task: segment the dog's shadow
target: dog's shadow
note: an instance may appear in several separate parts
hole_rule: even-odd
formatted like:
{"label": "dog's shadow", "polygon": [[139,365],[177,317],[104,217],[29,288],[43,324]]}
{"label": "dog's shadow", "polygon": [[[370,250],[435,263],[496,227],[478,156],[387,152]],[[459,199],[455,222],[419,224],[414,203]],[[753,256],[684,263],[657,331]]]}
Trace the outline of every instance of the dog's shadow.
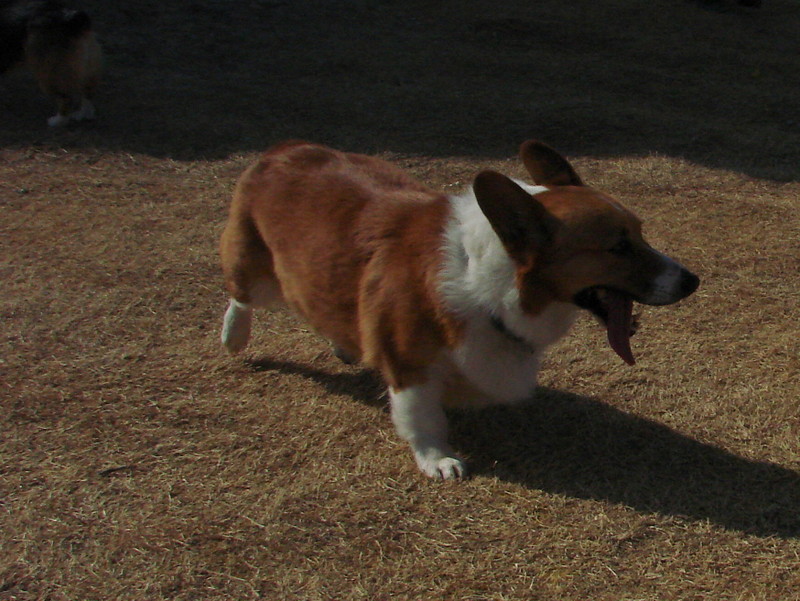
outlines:
{"label": "dog's shadow", "polygon": [[[654,421],[630,415],[594,399],[541,387],[530,401],[518,407],[495,407],[478,411],[450,411],[451,439],[457,450],[468,457],[471,474],[491,476],[547,492],[621,504],[642,512],[710,521],[723,527],[762,536],[800,537],[800,473],[773,464],[745,459],[708,443],[699,442]],[[363,403],[375,407],[386,406],[383,383],[371,370],[361,370],[333,373],[291,362],[260,359],[249,363],[253,370],[297,374],[317,382],[333,394],[346,394]]]}
{"label": "dog's shadow", "polygon": [[535,489],[585,499],[601,500],[632,507],[638,511],[710,521],[723,527],[762,536],[800,537],[800,473],[772,464],[742,458],[710,444],[699,442],[661,424],[628,414],[593,399],[542,387],[528,404],[514,408],[490,408],[474,414],[462,413],[451,415],[453,443],[468,455],[473,473],[491,475]]}
{"label": "dog's shadow", "polygon": [[386,406],[387,402],[385,387],[379,378],[371,370],[354,367],[346,368],[346,371],[338,372],[327,371],[291,361],[277,360],[263,357],[258,359],[249,360],[245,363],[252,371],[257,372],[277,371],[284,374],[298,375],[313,381],[320,385],[331,394],[338,395],[348,395],[357,401],[370,406],[377,407]]}

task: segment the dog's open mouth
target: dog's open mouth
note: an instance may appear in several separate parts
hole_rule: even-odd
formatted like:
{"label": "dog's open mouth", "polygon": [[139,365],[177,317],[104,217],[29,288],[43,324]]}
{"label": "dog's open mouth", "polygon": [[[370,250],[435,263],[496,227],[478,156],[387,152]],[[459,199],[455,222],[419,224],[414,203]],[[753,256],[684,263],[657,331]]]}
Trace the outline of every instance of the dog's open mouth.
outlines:
{"label": "dog's open mouth", "polygon": [[630,344],[630,338],[635,332],[636,326],[633,314],[633,298],[629,295],[613,289],[602,287],[591,287],[583,290],[576,295],[574,299],[575,304],[589,311],[599,318],[606,325],[608,340],[611,347],[628,365],[634,365],[635,361]]}

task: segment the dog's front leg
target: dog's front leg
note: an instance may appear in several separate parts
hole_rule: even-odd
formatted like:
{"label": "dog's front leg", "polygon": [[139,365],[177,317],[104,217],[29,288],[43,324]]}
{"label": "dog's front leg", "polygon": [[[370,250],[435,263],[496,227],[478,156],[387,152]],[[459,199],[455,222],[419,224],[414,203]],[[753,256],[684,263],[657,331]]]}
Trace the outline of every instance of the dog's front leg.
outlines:
{"label": "dog's front leg", "polygon": [[393,422],[399,435],[410,444],[419,468],[430,477],[445,480],[463,478],[466,474],[466,466],[463,460],[457,457],[447,441],[448,423],[441,403],[442,389],[442,382],[434,380],[400,389],[390,388],[391,410]]}

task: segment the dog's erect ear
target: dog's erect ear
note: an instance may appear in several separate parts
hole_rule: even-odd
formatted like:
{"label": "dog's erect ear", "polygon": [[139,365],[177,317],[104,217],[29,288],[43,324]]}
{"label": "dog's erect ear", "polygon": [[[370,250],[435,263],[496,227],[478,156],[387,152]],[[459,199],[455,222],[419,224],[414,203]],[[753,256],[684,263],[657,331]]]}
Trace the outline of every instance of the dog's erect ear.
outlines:
{"label": "dog's erect ear", "polygon": [[509,255],[520,265],[530,265],[538,251],[548,243],[557,225],[556,219],[532,196],[511,179],[499,173],[488,170],[480,173],[476,176],[473,186],[478,204],[500,239]]}
{"label": "dog's erect ear", "polygon": [[520,156],[526,168],[536,184],[544,186],[580,186],[584,185],[581,179],[567,160],[555,150],[543,143],[536,140],[529,140],[520,145]]}

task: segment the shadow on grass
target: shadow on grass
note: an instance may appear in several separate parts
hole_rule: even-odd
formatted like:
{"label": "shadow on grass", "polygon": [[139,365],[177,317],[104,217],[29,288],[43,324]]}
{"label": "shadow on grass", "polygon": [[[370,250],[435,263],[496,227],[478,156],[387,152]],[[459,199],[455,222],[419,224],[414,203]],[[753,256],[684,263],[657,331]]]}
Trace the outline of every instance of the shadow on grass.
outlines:
{"label": "shadow on grass", "polygon": [[375,373],[367,369],[355,367],[346,372],[335,373],[328,371],[316,369],[307,365],[290,361],[283,361],[266,358],[261,358],[249,361],[246,364],[255,372],[277,371],[281,373],[298,375],[313,381],[324,387],[329,393],[337,395],[347,395],[364,404],[374,407],[381,407],[386,406],[385,387]]}
{"label": "shadow on grass", "polygon": [[261,150],[283,138],[306,138],[363,153],[385,151],[432,156],[509,157],[523,139],[538,136],[568,154],[628,157],[661,153],[766,178],[794,181],[799,177],[797,143],[800,127],[795,79],[786,76],[799,68],[795,39],[800,9],[793,4],[767,3],[763,10],[745,9],[730,0],[715,2],[724,12],[701,10],[693,3],[582,2],[579,9],[562,2],[459,3],[457,11],[448,3],[351,1],[346,11],[336,4],[309,0],[230,3],[208,0],[144,1],[132,4],[85,0],[81,4],[91,14],[104,43],[108,68],[97,99],[98,119],[94,124],[55,130],[43,124],[52,107],[31,81],[11,81],[0,98],[0,147],[49,146],[131,152],[190,160],[223,158],[236,153]]}
{"label": "shadow on grass", "polygon": [[[450,414],[451,438],[456,448],[467,456],[473,475],[490,475],[534,489],[567,496],[622,504],[640,511],[710,521],[723,527],[760,536],[800,537],[800,473],[776,465],[746,459],[709,444],[699,442],[656,422],[634,416],[593,399],[542,387],[530,402],[516,407],[497,407],[476,411],[455,411]],[[295,374],[319,383],[331,394],[349,395],[359,402],[376,407],[386,406],[383,384],[373,371],[363,369],[345,373],[331,373],[294,362],[260,359],[248,363],[255,372],[275,370],[287,374]]]}
{"label": "shadow on grass", "polygon": [[541,389],[530,403],[516,408],[490,408],[477,413],[461,413],[452,416],[453,442],[469,456],[472,473],[491,475],[532,488],[579,498],[619,503],[642,511],[709,521],[727,528],[761,536],[800,537],[800,473],[772,464],[748,460],[711,445],[699,442],[655,422],[630,415],[595,400],[550,389]]}

